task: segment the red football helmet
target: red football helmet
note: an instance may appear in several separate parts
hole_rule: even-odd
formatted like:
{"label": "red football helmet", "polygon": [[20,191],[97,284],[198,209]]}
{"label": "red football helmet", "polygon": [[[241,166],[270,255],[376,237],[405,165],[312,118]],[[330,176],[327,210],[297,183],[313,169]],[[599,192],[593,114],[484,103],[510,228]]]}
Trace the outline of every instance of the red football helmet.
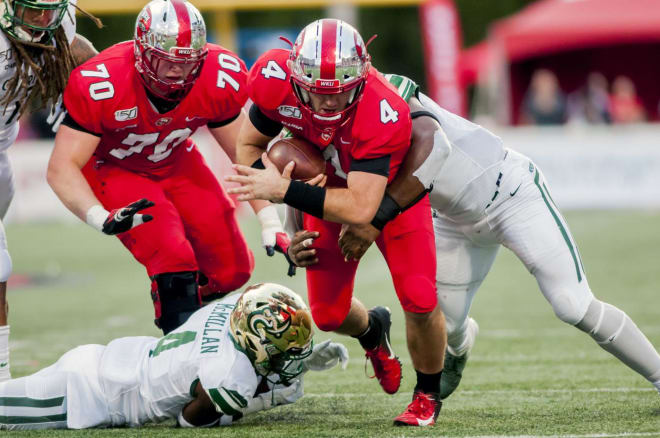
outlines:
{"label": "red football helmet", "polygon": [[[329,128],[336,128],[348,121],[361,95],[370,67],[370,58],[362,38],[355,28],[341,20],[333,19],[322,19],[307,25],[298,36],[292,48],[289,60],[292,85],[296,96],[302,107],[304,116],[309,117],[314,124]],[[346,109],[331,114],[314,112],[310,105],[309,93],[328,94],[338,94],[351,91]]]}
{"label": "red football helmet", "polygon": [[[136,61],[135,66],[145,86],[158,97],[172,101],[180,101],[187,95],[200,73],[208,51],[206,47],[206,28],[201,14],[192,4],[185,0],[153,0],[144,7],[138,16],[135,27],[134,48]],[[163,74],[175,64],[181,69],[181,76],[174,78],[167,78]]]}

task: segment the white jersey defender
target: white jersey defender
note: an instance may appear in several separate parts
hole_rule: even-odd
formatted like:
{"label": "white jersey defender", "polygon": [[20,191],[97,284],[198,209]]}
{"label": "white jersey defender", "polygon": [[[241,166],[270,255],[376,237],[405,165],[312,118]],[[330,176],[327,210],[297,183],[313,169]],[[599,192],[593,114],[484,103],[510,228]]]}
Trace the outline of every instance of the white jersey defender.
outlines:
{"label": "white jersey defender", "polygon": [[[281,404],[290,403],[302,396],[302,375],[289,380],[284,398],[268,391],[260,397],[255,397],[260,378],[247,354],[239,350],[230,334],[230,318],[240,294],[235,294],[212,303],[195,312],[185,324],[162,338],[145,336],[119,338],[106,345],[83,345],[67,352],[54,364],[32,375],[0,383],[0,429],[83,428],[121,426],[134,426],[176,418],[194,397],[193,391],[199,382],[209,396],[217,411],[222,414],[218,423],[227,424],[247,413]],[[284,386],[270,384],[269,389]],[[326,369],[325,365],[312,369]]]}
{"label": "white jersey defender", "polygon": [[536,279],[541,291],[559,319],[586,332],[602,347],[652,383],[660,392],[660,357],[653,346],[628,316],[621,310],[595,298],[588,284],[578,249],[563,217],[552,199],[542,172],[529,158],[504,146],[501,139],[483,128],[443,109],[427,96],[419,92],[416,84],[403,76],[389,75],[389,80],[406,100],[415,95],[426,110],[435,117],[441,128],[435,133],[433,149],[428,158],[413,174],[428,189],[433,213],[437,258],[437,289],[439,302],[446,317],[448,344],[440,397],[446,398],[457,387],[466,360],[478,330],[478,324],[468,314],[475,294],[492,266],[501,245],[511,249]]}

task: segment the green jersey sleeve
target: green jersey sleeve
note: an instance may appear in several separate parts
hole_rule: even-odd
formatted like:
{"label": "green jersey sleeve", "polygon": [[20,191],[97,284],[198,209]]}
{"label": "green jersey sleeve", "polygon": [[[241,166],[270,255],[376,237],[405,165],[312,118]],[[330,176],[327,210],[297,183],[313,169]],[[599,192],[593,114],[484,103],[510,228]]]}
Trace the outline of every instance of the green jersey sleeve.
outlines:
{"label": "green jersey sleeve", "polygon": [[419,90],[419,86],[413,81],[405,76],[393,74],[386,74],[385,77],[397,90],[399,94],[407,103],[411,97],[417,97]]}

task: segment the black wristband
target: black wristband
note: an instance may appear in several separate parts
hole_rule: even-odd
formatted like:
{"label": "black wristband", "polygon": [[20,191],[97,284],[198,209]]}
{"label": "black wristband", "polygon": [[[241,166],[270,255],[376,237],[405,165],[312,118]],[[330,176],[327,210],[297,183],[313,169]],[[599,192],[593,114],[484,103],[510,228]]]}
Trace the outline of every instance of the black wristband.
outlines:
{"label": "black wristband", "polygon": [[289,187],[283,199],[284,203],[304,212],[319,218],[323,219],[323,210],[326,193],[326,189],[321,187],[310,185],[298,180],[291,180]]}
{"label": "black wristband", "polygon": [[371,223],[374,227],[382,231],[385,225],[390,221],[396,217],[402,211],[400,207],[392,197],[386,192],[385,193],[377,212]]}
{"label": "black wristband", "polygon": [[255,169],[265,169],[265,165],[264,165],[261,157],[260,157],[253,163],[252,163],[251,167]]}

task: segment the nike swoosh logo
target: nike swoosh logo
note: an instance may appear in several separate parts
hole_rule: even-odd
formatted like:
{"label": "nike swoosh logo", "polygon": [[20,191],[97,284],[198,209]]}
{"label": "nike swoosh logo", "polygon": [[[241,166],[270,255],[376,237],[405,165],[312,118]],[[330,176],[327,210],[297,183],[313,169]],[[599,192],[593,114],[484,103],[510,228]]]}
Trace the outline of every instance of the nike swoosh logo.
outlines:
{"label": "nike swoosh logo", "polygon": [[186,116],[185,119],[186,122],[189,122],[194,120],[197,119],[202,118],[197,116],[190,117]]}
{"label": "nike swoosh logo", "polygon": [[2,362],[4,363],[0,363],[0,368],[6,367],[8,364],[8,362]]}
{"label": "nike swoosh logo", "polygon": [[192,151],[192,150],[194,147],[194,145],[190,145],[192,146],[186,148],[187,153],[188,152]]}
{"label": "nike swoosh logo", "polygon": [[395,359],[396,357],[391,347],[389,336],[386,335],[385,338],[386,345],[388,350],[390,353],[389,359]]}
{"label": "nike swoosh logo", "polygon": [[417,419],[419,426],[427,426],[431,424],[433,420],[432,416],[431,418],[425,420],[421,419]]}
{"label": "nike swoosh logo", "polygon": [[348,141],[344,141],[343,138],[340,137],[340,142],[343,144],[349,144],[352,142]]}
{"label": "nike swoosh logo", "polygon": [[510,196],[514,196],[517,192],[521,186],[522,184],[521,182],[518,187],[517,186],[516,190],[510,193]]}

